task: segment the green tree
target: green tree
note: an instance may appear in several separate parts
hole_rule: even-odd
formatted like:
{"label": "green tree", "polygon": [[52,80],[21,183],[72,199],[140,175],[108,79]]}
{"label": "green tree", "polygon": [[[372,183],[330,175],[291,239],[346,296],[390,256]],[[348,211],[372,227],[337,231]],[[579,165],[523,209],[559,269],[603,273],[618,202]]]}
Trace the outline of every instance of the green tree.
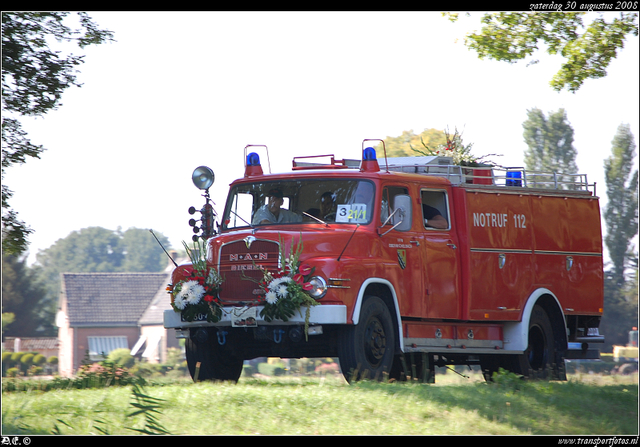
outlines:
{"label": "green tree", "polygon": [[[611,61],[624,46],[625,37],[629,34],[638,37],[637,13],[624,12],[608,13],[600,13],[586,27],[583,21],[586,12],[547,12],[487,13],[481,19],[482,27],[481,31],[467,34],[464,45],[477,52],[480,59],[487,58],[512,63],[531,57],[542,45],[548,54],[562,56],[565,60],[560,69],[549,83],[554,90],[559,91],[566,89],[571,92],[576,92],[582,85],[586,79],[596,79],[606,76],[606,71]],[[445,14],[453,22],[458,21],[458,14]],[[532,59],[529,64],[537,63],[538,59]]]}
{"label": "green tree", "polygon": [[[45,270],[45,278],[49,281],[62,272],[154,272],[162,271],[167,265],[166,255],[149,231],[133,227],[123,232],[119,228],[115,231],[99,227],[89,227],[70,233],[66,238],[60,239],[50,247],[36,254],[37,264]],[[169,238],[157,232],[156,235],[165,248],[170,248]]]}
{"label": "green tree", "polygon": [[636,153],[636,145],[628,124],[620,124],[612,142],[612,154],[604,161],[605,177],[608,201],[604,213],[606,230],[605,243],[609,251],[609,256],[613,264],[611,277],[615,288],[620,289],[625,285],[625,270],[628,266],[628,261],[634,256],[630,245],[632,240],[638,233],[638,169],[633,170]]}
{"label": "green tree", "polygon": [[[534,171],[565,173],[577,173],[578,168],[575,161],[578,151],[573,147],[574,131],[567,119],[565,109],[560,109],[556,112],[550,113],[548,119],[538,107],[527,111],[527,119],[523,124],[523,134],[524,140],[528,147],[525,151],[525,166],[527,170]],[[566,182],[570,181],[572,177],[559,176],[558,180]]]}
{"label": "green tree", "polygon": [[605,345],[603,351],[607,352],[611,352],[613,345],[620,345],[624,346],[628,340],[628,333],[633,326],[637,326],[638,322],[638,295],[637,268],[636,266],[635,277],[630,279],[623,288],[616,287],[614,278],[612,276],[613,271],[609,270],[605,272],[604,290],[604,310],[602,320],[600,324],[600,333],[604,334],[605,338]]}
{"label": "green tree", "polygon": [[6,327],[15,321],[15,314],[8,312],[5,313],[3,310],[2,315],[2,321],[1,319],[2,325],[2,336],[4,336],[5,327]]}
{"label": "green tree", "polygon": [[[638,171],[635,167],[635,142],[629,126],[621,123],[612,141],[612,153],[604,162],[605,177],[608,201],[604,214],[606,233],[604,240],[609,252],[611,266],[605,273],[604,313],[600,327],[602,332],[606,337],[606,349],[611,349],[612,344],[625,345],[628,337],[628,330],[637,325],[638,311],[638,254],[634,250],[631,242],[638,231]],[[632,273],[628,278],[626,273],[630,268]]]}
{"label": "green tree", "polygon": [[[84,62],[84,56],[69,54],[63,57],[61,52],[49,48],[53,41],[72,43],[81,48],[114,40],[112,32],[99,29],[86,13],[78,12],[79,27],[73,29],[67,25],[70,12],[2,12],[2,178],[9,165],[25,163],[28,157],[39,158],[39,154],[45,150],[43,146],[32,144],[18,120],[19,116],[41,116],[59,107],[62,93],[71,86],[81,86],[77,79],[77,67]],[[17,254],[26,250],[28,243],[27,238],[32,231],[8,205],[13,192],[2,182],[2,249],[7,253]]]}
{"label": "green tree", "polygon": [[57,241],[50,247],[39,252],[36,256],[37,264],[43,268],[47,282],[51,282],[62,272],[111,272],[120,271],[124,256],[119,235],[113,231],[100,227],[89,227],[71,233],[66,237]]}
{"label": "green tree", "polygon": [[487,158],[493,156],[499,156],[496,154],[487,154],[479,157],[472,154],[471,151],[474,143],[465,144],[461,135],[456,128],[452,135],[448,129],[444,131],[445,139],[445,143],[434,147],[427,144],[421,139],[422,148],[416,148],[412,146],[415,155],[432,156],[440,156],[451,157],[453,165],[470,166],[495,165],[496,164]]}
{"label": "green tree", "polygon": [[[413,130],[403,131],[401,135],[397,137],[386,137],[384,140],[387,157],[401,157],[414,156],[418,155],[414,150],[414,148],[422,147],[422,142],[430,147],[436,147],[446,143],[445,133],[441,130],[430,128],[419,134],[415,134]],[[384,157],[382,143],[379,143],[375,148],[379,158]]]}
{"label": "green tree", "polygon": [[[121,271],[126,272],[155,272],[162,271],[167,265],[168,259],[162,248],[147,229],[130,228],[121,234],[121,243],[123,247],[124,258],[122,264]],[[161,234],[156,234],[161,244],[167,249],[170,247],[169,239]]]}
{"label": "green tree", "polygon": [[36,272],[26,265],[26,256],[5,255],[2,259],[2,307],[3,321],[6,314],[14,314],[14,320],[3,327],[3,334],[9,336],[34,336],[38,334],[44,336],[54,336],[56,332],[53,324],[58,300],[47,296],[47,290],[43,283],[39,280]]}

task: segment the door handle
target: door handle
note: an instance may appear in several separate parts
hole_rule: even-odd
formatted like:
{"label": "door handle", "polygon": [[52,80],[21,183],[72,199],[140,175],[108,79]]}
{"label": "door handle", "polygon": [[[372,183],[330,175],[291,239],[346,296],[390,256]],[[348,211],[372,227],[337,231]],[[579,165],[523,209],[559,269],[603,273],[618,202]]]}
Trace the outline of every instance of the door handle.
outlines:
{"label": "door handle", "polygon": [[416,240],[411,240],[410,242],[411,244],[415,244],[416,246],[420,246],[420,242]]}
{"label": "door handle", "polygon": [[450,241],[450,242],[447,243],[447,246],[451,247],[453,249],[457,249],[457,247],[454,243]]}

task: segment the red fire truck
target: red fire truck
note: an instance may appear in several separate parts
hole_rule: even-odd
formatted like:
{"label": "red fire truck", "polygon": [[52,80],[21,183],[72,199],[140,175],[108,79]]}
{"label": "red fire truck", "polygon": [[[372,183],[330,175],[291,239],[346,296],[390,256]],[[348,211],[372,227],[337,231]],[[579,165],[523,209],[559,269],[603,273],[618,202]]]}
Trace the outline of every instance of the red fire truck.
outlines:
{"label": "red fire truck", "polygon": [[[220,223],[211,207],[208,192],[214,173],[207,167],[196,168],[192,181],[206,193],[200,228],[193,218],[194,240],[204,240],[198,269],[194,262],[176,266],[169,289],[174,308],[165,312],[165,326],[186,339],[187,362],[194,380],[238,380],[244,360],[265,356],[286,358],[337,357],[346,380],[411,378],[434,382],[434,368],[452,365],[479,365],[487,378],[501,367],[527,377],[565,378],[564,359],[598,358],[597,344],[605,341],[598,329],[603,310],[603,262],[599,204],[594,184],[587,184],[586,175],[546,174],[515,168],[453,166],[450,157],[426,157],[378,158],[375,150],[363,141],[362,160],[337,160],[334,156],[294,157],[291,173],[264,173],[257,150],[245,146],[245,176],[232,182]],[[294,295],[313,298],[295,307],[266,286],[269,281],[285,293],[289,284],[299,284]],[[272,312],[277,303],[291,305],[289,313],[280,317]],[[198,299],[212,312],[186,312]],[[210,270],[218,279],[213,290],[204,277]]]}

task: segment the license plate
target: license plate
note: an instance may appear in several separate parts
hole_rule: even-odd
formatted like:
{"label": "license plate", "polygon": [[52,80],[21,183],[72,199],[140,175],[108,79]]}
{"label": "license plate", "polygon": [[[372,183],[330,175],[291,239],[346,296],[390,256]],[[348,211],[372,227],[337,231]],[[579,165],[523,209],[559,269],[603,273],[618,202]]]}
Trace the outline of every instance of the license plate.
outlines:
{"label": "license plate", "polygon": [[188,321],[188,319],[187,321],[181,313],[181,321],[184,322],[193,322],[206,321],[207,319],[207,314],[203,313],[199,313],[195,315],[194,315],[193,319]]}
{"label": "license plate", "polygon": [[231,317],[232,327],[257,327],[257,307],[251,307],[249,308],[234,308],[231,313]]}

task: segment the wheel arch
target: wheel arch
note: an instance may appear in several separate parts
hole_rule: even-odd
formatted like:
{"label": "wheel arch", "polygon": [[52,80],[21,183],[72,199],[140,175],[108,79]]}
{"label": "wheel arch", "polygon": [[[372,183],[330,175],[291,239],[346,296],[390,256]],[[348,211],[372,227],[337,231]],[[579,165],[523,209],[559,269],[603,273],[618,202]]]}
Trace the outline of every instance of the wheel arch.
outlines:
{"label": "wheel arch", "polygon": [[387,306],[392,316],[394,323],[394,327],[396,335],[396,344],[395,348],[397,352],[404,350],[403,335],[401,319],[398,303],[397,295],[391,282],[382,278],[370,278],[365,280],[360,288],[353,310],[352,319],[354,325],[358,324],[362,304],[366,297],[371,295],[376,296],[382,300]]}
{"label": "wheel arch", "polygon": [[531,315],[534,307],[538,305],[543,308],[550,320],[555,337],[557,351],[563,352],[567,349],[568,343],[564,313],[557,297],[549,290],[545,288],[539,288],[530,295],[524,307],[521,320],[516,322],[509,322],[504,324],[504,350],[511,351],[523,352],[527,349],[528,343],[528,334]]}

